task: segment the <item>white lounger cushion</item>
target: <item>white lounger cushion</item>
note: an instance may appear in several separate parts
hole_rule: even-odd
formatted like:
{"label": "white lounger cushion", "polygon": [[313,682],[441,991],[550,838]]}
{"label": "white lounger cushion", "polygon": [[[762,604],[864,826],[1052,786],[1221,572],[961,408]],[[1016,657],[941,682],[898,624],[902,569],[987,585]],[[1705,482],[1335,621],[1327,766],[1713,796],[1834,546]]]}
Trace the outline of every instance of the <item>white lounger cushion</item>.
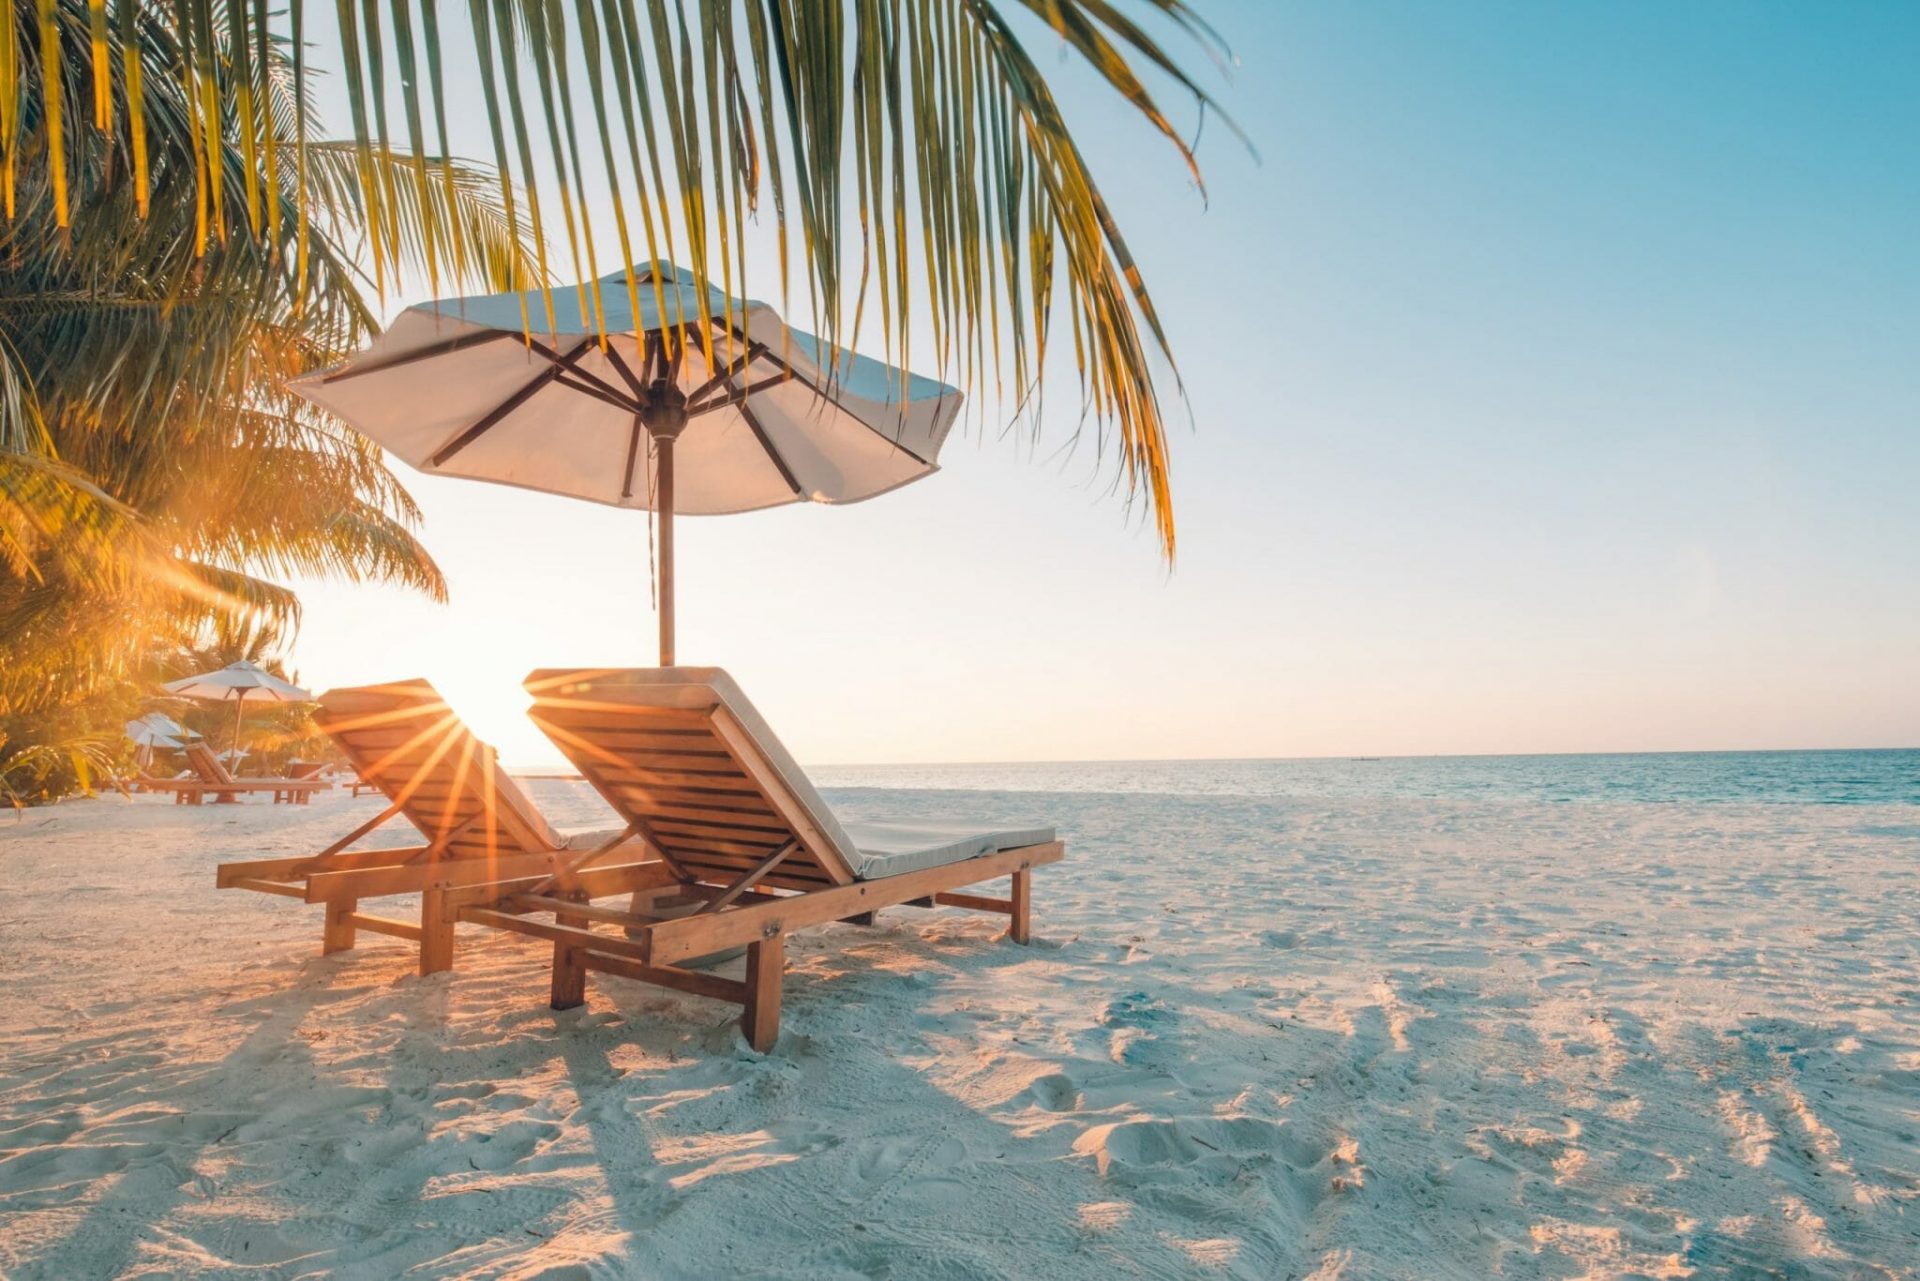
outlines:
{"label": "white lounger cushion", "polygon": [[770,726],[729,675],[717,666],[611,670],[598,676],[600,683],[625,687],[627,698],[653,706],[693,708],[723,704],[741,726],[814,824],[858,879],[869,880],[951,863],[1001,850],[1052,841],[1053,828],[1001,829],[947,822],[841,824]]}
{"label": "white lounger cushion", "polygon": [[855,870],[860,879],[871,880],[939,866],[1003,850],[1051,842],[1056,835],[1052,827],[986,830],[975,825],[953,822],[875,822],[851,822],[842,826],[856,846]]}

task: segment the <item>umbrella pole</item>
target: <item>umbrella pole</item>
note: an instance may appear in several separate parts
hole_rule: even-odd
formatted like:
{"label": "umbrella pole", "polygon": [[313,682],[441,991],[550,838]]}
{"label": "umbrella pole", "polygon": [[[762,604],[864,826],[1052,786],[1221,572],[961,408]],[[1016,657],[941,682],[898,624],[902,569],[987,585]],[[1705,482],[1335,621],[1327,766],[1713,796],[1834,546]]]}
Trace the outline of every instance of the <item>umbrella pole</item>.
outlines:
{"label": "umbrella pole", "polygon": [[236,770],[239,765],[239,760],[241,725],[245,696],[244,692],[240,692],[236,698],[236,708],[234,732],[231,747],[233,754],[233,764]]}
{"label": "umbrella pole", "polygon": [[662,433],[656,437],[658,454],[659,582],[659,666],[670,667],[675,665],[674,559],[673,522],[674,494],[674,436]]}

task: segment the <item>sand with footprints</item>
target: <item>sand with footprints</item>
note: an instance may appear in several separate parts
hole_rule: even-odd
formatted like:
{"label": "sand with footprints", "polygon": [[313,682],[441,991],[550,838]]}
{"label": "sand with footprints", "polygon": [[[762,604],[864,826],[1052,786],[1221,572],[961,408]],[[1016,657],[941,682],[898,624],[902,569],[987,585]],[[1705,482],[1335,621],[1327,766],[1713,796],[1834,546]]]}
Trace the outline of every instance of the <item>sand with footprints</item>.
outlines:
{"label": "sand with footprints", "polygon": [[[732,1009],[615,980],[595,980],[585,1010],[548,1012],[546,947],[491,931],[463,934],[457,972],[421,980],[397,941],[321,959],[311,908],[212,887],[215,862],[313,849],[380,808],[376,797],[183,809],[152,798],[69,803],[0,824],[0,1272],[14,1279],[121,1275],[934,1278],[1914,1276],[1920,1263],[1920,822],[1908,808],[1341,800],[838,790],[828,795],[850,817],[951,810],[1058,822],[1070,858],[1036,878],[1035,946],[1006,944],[989,917],[903,909],[794,940],[782,1042],[763,1058],[739,1041]],[[550,782],[535,793],[567,822],[601,818],[576,790]]]}

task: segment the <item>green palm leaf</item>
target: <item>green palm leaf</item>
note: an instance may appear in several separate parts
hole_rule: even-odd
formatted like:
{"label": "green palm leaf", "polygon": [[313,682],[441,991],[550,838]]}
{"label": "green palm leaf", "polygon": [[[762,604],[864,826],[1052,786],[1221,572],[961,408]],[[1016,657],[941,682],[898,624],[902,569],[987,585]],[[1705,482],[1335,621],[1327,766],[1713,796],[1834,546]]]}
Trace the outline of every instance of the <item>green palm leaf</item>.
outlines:
{"label": "green palm leaf", "polygon": [[[731,296],[748,286],[746,218],[766,200],[774,209],[780,292],[803,285],[819,332],[852,346],[868,324],[888,357],[903,366],[924,355],[935,371],[977,389],[989,383],[1021,413],[1037,411],[1055,324],[1064,315],[1083,413],[1131,492],[1144,496],[1169,558],[1175,545],[1164,412],[1155,365],[1175,369],[1151,294],[1029,43],[1054,41],[1163,138],[1196,183],[1194,146],[1161,100],[1171,92],[1205,121],[1218,104],[1170,46],[1173,41],[1224,66],[1223,44],[1186,0],[469,0],[468,11],[498,169],[518,172],[522,199],[499,198],[506,225],[483,238],[489,271],[499,270],[524,218],[539,255],[549,226],[540,195],[557,200],[568,259],[577,275],[597,274],[588,205],[595,192],[612,193],[623,260],[635,257],[630,218],[639,221],[648,256],[676,257]],[[0,179],[10,199],[19,167],[35,167],[60,231],[72,225],[67,176],[118,163],[89,137],[124,133],[139,197],[167,177],[152,170],[153,130],[185,130],[195,187],[148,215],[193,221],[200,251],[235,236],[279,242],[281,197],[297,206],[299,228],[343,190],[342,162],[306,146],[304,3],[281,12],[265,0],[120,0],[116,38],[98,0],[12,0],[16,21],[0,30]],[[340,68],[352,118],[352,165],[374,291],[384,297],[403,259],[419,263],[435,291],[469,259],[471,220],[433,215],[462,203],[457,182],[425,156],[428,108],[445,151],[445,79],[438,0],[336,0]],[[293,50],[294,122],[260,100],[281,49]],[[135,28],[156,56],[127,60],[116,87],[101,87]],[[154,120],[154,81],[166,79],[176,118]],[[277,156],[290,143],[298,157],[288,184]],[[303,240],[296,232],[296,275],[308,286]],[[914,315],[928,316],[927,345],[916,346]],[[390,122],[397,109],[407,145],[397,149]],[[544,258],[522,280],[548,279]],[[117,123],[100,128],[103,103]]]}
{"label": "green palm leaf", "polygon": [[[107,130],[94,117],[97,15],[87,0],[56,0],[53,13],[63,67],[42,84],[37,2],[0,29],[31,39],[18,64],[35,82],[0,117],[29,153],[48,144],[50,99],[67,122],[68,202],[63,213],[49,168],[15,165],[13,217],[0,223],[0,713],[14,753],[48,743],[78,708],[103,706],[143,680],[158,651],[248,626],[284,639],[299,622],[298,598],[283,580],[296,576],[394,583],[442,599],[445,580],[412,531],[420,514],[374,445],[285,392],[285,378],[339,360],[374,332],[368,275],[436,264],[443,278],[492,289],[526,287],[535,257],[506,214],[492,176],[459,163],[397,150],[376,154],[362,175],[353,143],[298,144],[309,110],[283,40],[262,38],[259,24],[207,23],[136,3],[106,29],[108,63],[140,67],[140,76],[115,79]],[[220,95],[209,113],[203,74],[210,66],[224,96],[235,79],[253,85],[250,115]],[[374,218],[387,219],[381,264],[359,252]],[[312,151],[305,164],[278,165],[286,148]],[[135,87],[141,111],[127,111],[127,87]],[[273,212],[297,205],[299,220]]]}

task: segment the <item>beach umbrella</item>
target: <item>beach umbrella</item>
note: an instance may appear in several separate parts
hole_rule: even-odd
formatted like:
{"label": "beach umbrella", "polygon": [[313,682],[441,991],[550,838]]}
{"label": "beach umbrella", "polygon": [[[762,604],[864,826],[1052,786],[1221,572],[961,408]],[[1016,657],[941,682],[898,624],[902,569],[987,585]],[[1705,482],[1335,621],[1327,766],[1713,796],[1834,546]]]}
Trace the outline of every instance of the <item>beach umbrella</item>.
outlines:
{"label": "beach umbrella", "polygon": [[127,735],[137,746],[148,747],[158,746],[172,748],[181,747],[192,733],[164,713],[156,711],[126,723],[125,728]]}
{"label": "beach umbrella", "polygon": [[184,746],[189,732],[163,713],[153,712],[124,724],[127,737],[140,749],[139,758],[143,767],[150,762],[153,748],[158,747],[176,749]]}
{"label": "beach umbrella", "polygon": [[668,263],[636,265],[632,290],[625,270],[574,288],[437,300],[408,308],[369,348],[337,368],[293,381],[293,390],[342,418],[422,472],[482,480],[654,512],[658,522],[660,663],[674,664],[674,515],[735,513],[802,501],[836,504],[871,498],[929,474],[960,406],[958,389],[828,345],[787,325],[764,303],[728,297]]}
{"label": "beach umbrella", "polygon": [[232,702],[235,708],[233,746],[238,749],[241,727],[241,718],[247,702],[313,702],[311,694],[275,676],[249,661],[241,660],[223,668],[167,683],[163,688],[181,697],[210,702]]}

